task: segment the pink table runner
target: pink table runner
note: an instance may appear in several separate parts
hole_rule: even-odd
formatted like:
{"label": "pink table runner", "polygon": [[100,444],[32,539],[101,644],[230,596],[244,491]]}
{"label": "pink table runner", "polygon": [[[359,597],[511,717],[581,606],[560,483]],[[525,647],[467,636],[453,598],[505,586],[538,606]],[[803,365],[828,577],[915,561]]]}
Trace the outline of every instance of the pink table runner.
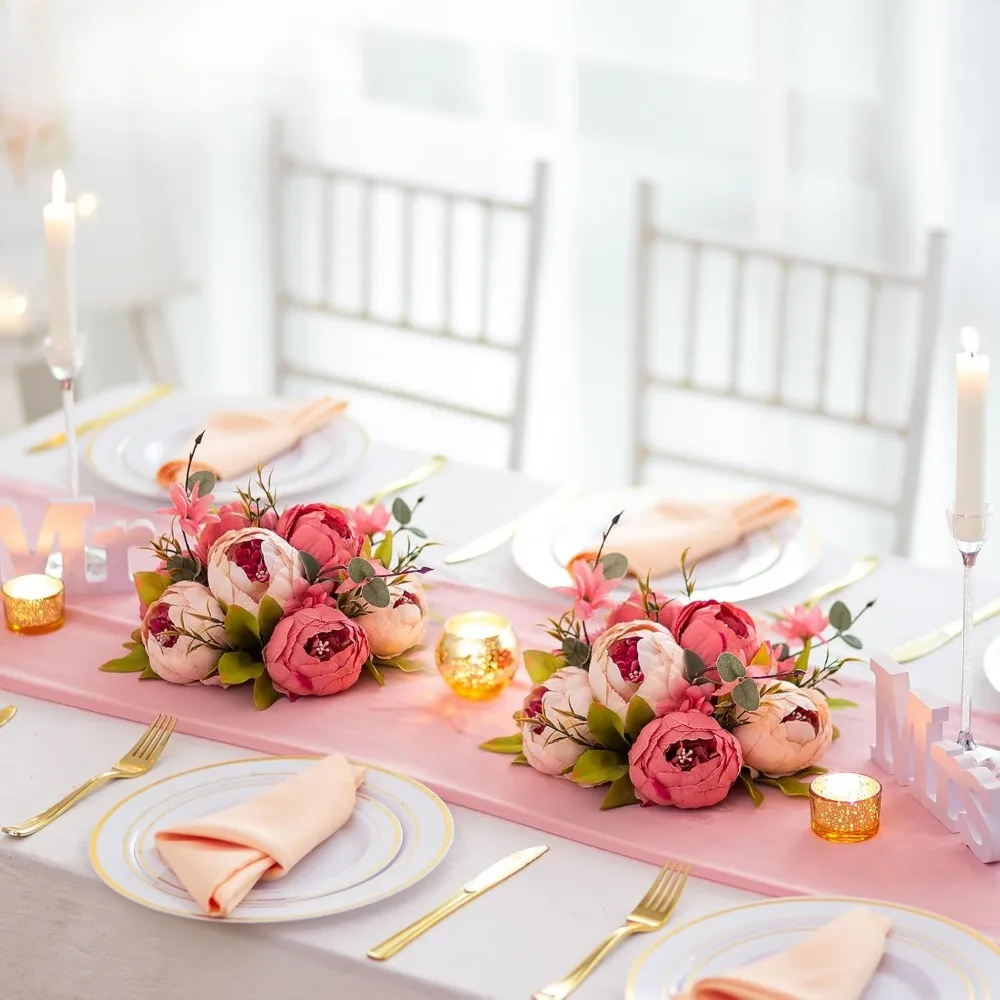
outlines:
{"label": "pink table runner", "polygon": [[[810,834],[807,802],[769,790],[759,811],[744,795],[735,793],[721,806],[701,811],[633,807],[600,813],[601,790],[588,790],[509,764],[509,758],[477,750],[480,740],[515,730],[510,718],[530,683],[522,674],[497,702],[468,703],[451,694],[436,675],[390,674],[383,690],[366,679],[341,696],[280,702],[264,713],[253,709],[249,692],[228,692],[200,686],[182,687],[97,671],[98,664],[113,656],[136,623],[137,606],[134,597],[109,597],[81,600],[71,609],[65,629],[47,636],[21,637],[3,631],[0,640],[0,689],[145,723],[160,711],[177,715],[181,732],[268,752],[328,753],[335,750],[401,770],[427,783],[448,801],[647,862],[658,863],[669,857],[691,863],[694,873],[713,880],[772,895],[807,894],[873,897],[932,910],[967,923],[1000,940],[1000,866],[984,866],[901,788],[886,781],[882,831],[874,840],[858,845],[831,845]],[[440,583],[431,590],[434,610],[440,615],[484,607],[511,618],[525,647],[542,644],[537,621],[553,610],[513,598]],[[847,681],[837,693],[861,703],[861,708],[835,713],[842,735],[824,760],[828,767],[872,771],[868,753],[874,727],[870,685]],[[1000,739],[998,720],[979,719],[977,729],[987,741]]]}

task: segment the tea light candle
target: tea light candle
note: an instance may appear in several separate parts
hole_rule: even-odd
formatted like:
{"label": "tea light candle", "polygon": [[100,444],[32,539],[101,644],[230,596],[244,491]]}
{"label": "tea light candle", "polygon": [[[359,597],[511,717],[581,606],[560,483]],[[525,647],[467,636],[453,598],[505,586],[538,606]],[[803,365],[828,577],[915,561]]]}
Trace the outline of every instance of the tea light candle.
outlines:
{"label": "tea light candle", "polygon": [[460,696],[475,700],[483,700],[495,697],[509,684],[517,668],[519,657],[517,638],[511,625],[504,617],[491,612],[477,611],[457,615],[447,620],[436,647],[436,663],[439,671],[446,682]]}
{"label": "tea light candle", "polygon": [[61,580],[44,574],[30,574],[11,578],[0,589],[7,627],[10,631],[25,634],[40,634],[59,628],[64,622],[64,587]]}
{"label": "tea light candle", "polygon": [[817,776],[810,784],[810,806],[812,831],[823,839],[838,843],[852,843],[864,841],[874,836],[879,830],[882,786],[878,779],[861,773],[835,772]]}

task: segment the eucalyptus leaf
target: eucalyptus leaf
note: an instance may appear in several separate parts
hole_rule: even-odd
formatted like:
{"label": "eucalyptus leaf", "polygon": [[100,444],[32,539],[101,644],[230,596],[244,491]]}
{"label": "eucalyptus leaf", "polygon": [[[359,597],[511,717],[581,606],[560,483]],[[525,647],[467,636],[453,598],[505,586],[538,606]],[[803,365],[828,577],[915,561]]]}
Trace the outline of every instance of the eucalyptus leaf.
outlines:
{"label": "eucalyptus leaf", "polygon": [[756,808],[760,807],[764,800],[763,793],[760,791],[755,782],[750,776],[745,769],[742,769],[739,776],[742,787],[748,792]]}
{"label": "eucalyptus leaf", "polygon": [[364,599],[371,605],[378,608],[384,608],[388,606],[390,602],[390,595],[388,587],[383,579],[377,577],[373,577],[364,585],[361,592]]}
{"label": "eucalyptus leaf", "polygon": [[137,594],[141,602],[148,607],[158,601],[164,592],[173,582],[169,576],[163,573],[144,571],[134,573],[134,583]]}
{"label": "eucalyptus leaf", "polygon": [[830,624],[839,631],[843,631],[849,628],[852,622],[852,617],[849,610],[845,604],[841,601],[837,601],[830,607],[829,618]]}
{"label": "eucalyptus leaf", "polygon": [[359,557],[353,557],[348,564],[348,574],[354,583],[361,584],[373,576],[375,572],[368,561]]}
{"label": "eucalyptus leaf", "polygon": [[[391,564],[393,555],[393,533],[391,530],[386,532],[383,538],[374,552],[374,558],[388,569]],[[351,579],[358,584],[362,580],[355,580],[352,575]],[[365,563],[366,567],[369,564]]]}
{"label": "eucalyptus leaf", "polygon": [[691,650],[684,650],[683,655],[683,659],[686,679],[691,683],[695,683],[697,679],[706,673],[707,667],[701,657],[695,652]]}
{"label": "eucalyptus leaf", "polygon": [[397,497],[393,502],[391,507],[392,515],[399,524],[404,526],[410,523],[412,512],[409,506],[401,497]]}
{"label": "eucalyptus leaf", "polygon": [[407,529],[411,534],[419,538],[424,539],[428,537],[426,532],[422,529],[415,527],[411,525]]}
{"label": "eucalyptus leaf", "polygon": [[629,747],[624,735],[624,723],[617,713],[599,702],[593,700],[587,714],[587,726],[591,734],[601,746],[607,749],[623,752],[627,752]]}
{"label": "eucalyptus leaf", "polygon": [[256,655],[240,651],[231,651],[223,654],[219,661],[218,666],[219,675],[222,683],[229,685],[238,685],[257,678],[264,672],[264,665]]}
{"label": "eucalyptus leaf", "polygon": [[494,753],[507,754],[514,754],[521,753],[523,748],[522,735],[520,731],[515,734],[493,738],[480,744],[480,748]]}
{"label": "eucalyptus leaf", "polygon": [[257,618],[247,610],[234,604],[227,610],[224,626],[227,637],[232,645],[238,649],[249,650],[259,654],[261,647],[259,626]]}
{"label": "eucalyptus leaf", "polygon": [[253,687],[253,699],[255,707],[259,710],[265,710],[281,698],[274,686],[269,674],[265,670],[255,679]]}
{"label": "eucalyptus leaf", "polygon": [[193,473],[188,477],[186,485],[188,493],[192,493],[196,484],[198,487],[198,498],[204,498],[213,492],[217,482],[217,477],[210,471],[206,470],[202,470]]}
{"label": "eucalyptus leaf", "polygon": [[852,634],[843,633],[840,638],[848,645],[855,649],[862,649],[862,642],[860,638]]}
{"label": "eucalyptus leaf", "polygon": [[533,684],[544,684],[552,674],[566,665],[566,661],[557,655],[540,650],[526,650],[523,655],[525,669]]}
{"label": "eucalyptus leaf", "polygon": [[110,660],[100,666],[100,671],[111,672],[140,672],[149,666],[149,660],[145,650],[141,644],[137,644],[127,655]]}
{"label": "eucalyptus leaf", "polygon": [[640,696],[634,695],[628,704],[625,721],[625,732],[630,739],[634,741],[645,726],[655,719],[655,714],[651,706]]}
{"label": "eucalyptus leaf", "polygon": [[264,595],[259,605],[257,618],[258,622],[258,632],[262,645],[266,645],[270,639],[277,624],[283,615],[283,610],[276,600],[269,595]]}
{"label": "eucalyptus leaf", "polygon": [[857,703],[847,699],[833,697],[827,696],[826,699],[828,706],[831,710],[855,708],[859,707]]}
{"label": "eucalyptus leaf", "polygon": [[298,554],[303,573],[307,580],[311,583],[315,582],[319,575],[321,567],[315,556],[305,550],[300,550]]}
{"label": "eucalyptus leaf", "polygon": [[628,560],[622,553],[612,552],[603,555],[601,562],[604,578],[608,580],[620,579],[624,577],[628,571]]}
{"label": "eucalyptus leaf", "polygon": [[756,683],[752,678],[745,677],[732,689],[732,699],[736,705],[748,712],[754,712],[760,705],[760,693]]}
{"label": "eucalyptus leaf", "polygon": [[627,758],[623,753],[601,749],[591,749],[585,751],[577,761],[571,774],[572,780],[582,785],[591,786],[612,782],[628,772]]}
{"label": "eucalyptus leaf", "polygon": [[716,664],[716,668],[722,680],[727,683],[733,682],[745,676],[746,672],[745,668],[741,661],[733,653],[723,652],[718,657]]}
{"label": "eucalyptus leaf", "polygon": [[601,811],[634,804],[638,802],[629,774],[627,772],[612,782],[600,807]]}

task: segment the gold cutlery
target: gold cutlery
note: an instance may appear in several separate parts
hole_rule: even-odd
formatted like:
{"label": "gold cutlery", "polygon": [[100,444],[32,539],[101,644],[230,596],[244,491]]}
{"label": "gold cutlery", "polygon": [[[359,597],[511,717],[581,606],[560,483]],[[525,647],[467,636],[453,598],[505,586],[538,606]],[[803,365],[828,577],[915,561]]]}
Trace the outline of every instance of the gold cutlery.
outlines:
{"label": "gold cutlery", "polygon": [[389,495],[400,492],[418,484],[442,471],[448,463],[448,459],[446,455],[436,454],[404,476],[385,485],[361,504],[366,508],[372,508]]}
{"label": "gold cutlery", "polygon": [[[116,421],[144,407],[171,392],[171,386],[159,385],[148,392],[126,404],[78,424],[75,430],[78,436],[100,428]],[[26,453],[33,454],[66,445],[66,432],[59,432],[29,447]]]}
{"label": "gold cutlery", "polygon": [[455,564],[474,559],[487,554],[498,548],[511,539],[525,522],[553,508],[557,508],[580,494],[577,489],[563,489],[520,515],[449,553],[442,561],[446,564]]}
{"label": "gold cutlery", "polygon": [[804,602],[805,607],[811,607],[828,597],[860,581],[870,575],[880,565],[880,557],[876,555],[868,555],[856,560],[845,575],[818,588],[809,595]]}
{"label": "gold cutlery", "polygon": [[[939,628],[898,646],[889,654],[899,663],[907,663],[929,654],[961,635],[962,627],[962,619],[957,619]],[[991,602],[976,610],[973,616],[973,624],[977,626],[1000,613],[1000,599]]]}
{"label": "gold cutlery", "polygon": [[627,917],[625,923],[618,928],[571,972],[564,978],[554,982],[533,995],[533,1000],[562,1000],[576,990],[605,957],[623,940],[635,933],[645,933],[660,930],[666,924],[682,893],[689,873],[689,867],[671,861],[664,865],[654,882],[640,902]]}
{"label": "gold cutlery", "polygon": [[135,778],[148,772],[157,761],[165,748],[177,722],[176,717],[158,715],[131,749],[108,770],[93,777],[44,812],[21,824],[1,827],[2,832],[12,837],[27,837],[44,828],[95,789],[112,780]]}
{"label": "gold cutlery", "polygon": [[0,709],[0,727],[2,727],[14,717],[17,711],[16,705],[9,705]]}
{"label": "gold cutlery", "polygon": [[465,905],[520,871],[548,851],[546,844],[517,851],[491,865],[473,879],[465,883],[462,889],[439,906],[404,929],[368,951],[368,957],[377,960],[386,960],[445,918]]}

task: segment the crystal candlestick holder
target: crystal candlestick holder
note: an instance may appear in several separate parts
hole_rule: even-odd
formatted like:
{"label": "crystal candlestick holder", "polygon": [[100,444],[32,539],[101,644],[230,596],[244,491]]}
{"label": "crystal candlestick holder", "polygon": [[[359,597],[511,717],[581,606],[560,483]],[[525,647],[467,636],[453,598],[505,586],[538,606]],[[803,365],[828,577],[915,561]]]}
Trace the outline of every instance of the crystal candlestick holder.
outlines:
{"label": "crystal candlestick holder", "polygon": [[991,504],[984,504],[982,512],[973,514],[956,512],[952,507],[947,510],[949,526],[963,562],[963,591],[961,659],[961,699],[960,728],[957,741],[965,750],[975,750],[976,745],[972,732],[972,640],[973,618],[973,573],[979,553],[988,535],[993,511]]}

